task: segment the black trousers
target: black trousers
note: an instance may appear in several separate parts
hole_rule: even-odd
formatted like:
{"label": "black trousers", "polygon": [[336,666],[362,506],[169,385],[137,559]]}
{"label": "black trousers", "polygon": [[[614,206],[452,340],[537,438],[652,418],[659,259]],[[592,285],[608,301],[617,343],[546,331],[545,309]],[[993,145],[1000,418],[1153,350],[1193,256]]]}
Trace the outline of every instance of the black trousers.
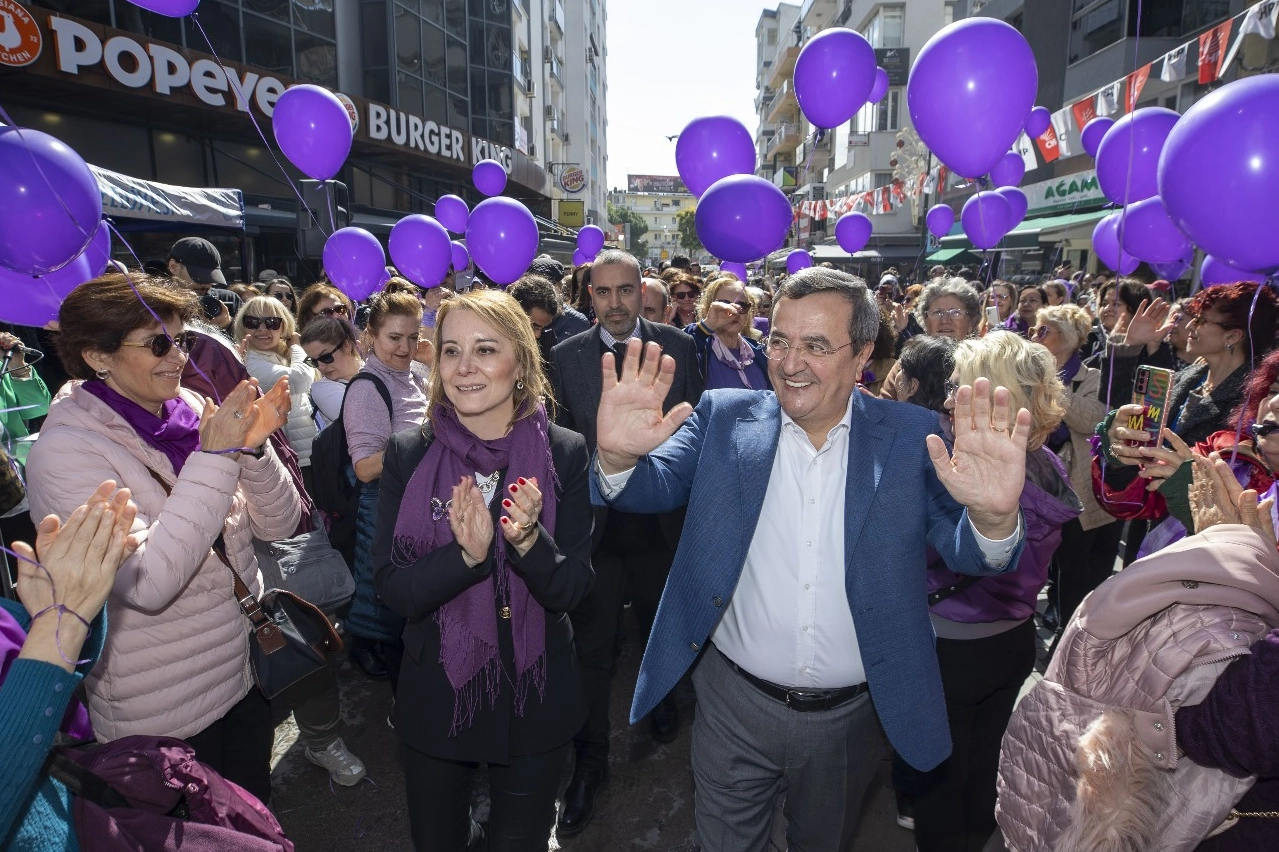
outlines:
{"label": "black trousers", "polygon": [[1052,562],[1057,609],[1063,630],[1085,597],[1112,574],[1120,543],[1123,522],[1117,520],[1104,526],[1085,531],[1076,518],[1063,525],[1061,541]]}
{"label": "black trousers", "polygon": [[596,577],[593,588],[570,614],[588,714],[586,721],[575,739],[578,767],[602,770],[608,765],[611,680],[614,672],[618,631],[628,588],[646,642],[674,556],[665,541],[657,516],[611,512],[604,538],[591,558]]}
{"label": "black trousers", "polygon": [[200,732],[186,738],[186,742],[194,749],[197,759],[211,766],[227,779],[241,786],[267,804],[271,795],[270,763],[274,734],[270,703],[257,687],[253,686],[246,695],[221,718]]}
{"label": "black trousers", "polygon": [[479,847],[479,838],[487,834],[487,852],[545,852],[556,815],[555,799],[568,745],[543,754],[513,758],[509,766],[489,764],[490,817],[484,831],[471,818],[470,804],[472,775],[480,764],[436,759],[401,744],[400,751],[404,769],[406,795],[412,838],[416,852],[462,852]]}
{"label": "black trousers", "polygon": [[914,808],[916,841],[920,852],[980,852],[997,827],[995,819],[996,783],[1001,742],[1021,687],[1033,668],[1035,657],[1035,631],[1033,618],[996,636],[972,640],[937,639],[937,653],[941,672],[953,749],[951,756],[935,769],[922,774],[903,765],[894,765],[894,774],[916,774]]}

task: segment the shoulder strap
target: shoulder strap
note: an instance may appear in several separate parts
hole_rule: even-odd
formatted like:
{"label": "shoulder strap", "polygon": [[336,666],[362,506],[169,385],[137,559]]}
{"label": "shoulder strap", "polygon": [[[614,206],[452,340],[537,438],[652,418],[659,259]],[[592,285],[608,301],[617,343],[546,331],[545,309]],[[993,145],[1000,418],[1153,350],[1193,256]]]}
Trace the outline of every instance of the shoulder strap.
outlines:
{"label": "shoulder strap", "polygon": [[68,757],[58,749],[50,751],[45,762],[44,771],[49,777],[59,781],[74,795],[87,800],[105,808],[130,807],[129,802],[105,780],[75,760]]}
{"label": "shoulder strap", "polygon": [[950,586],[938,589],[928,594],[927,598],[929,607],[937,605],[945,600],[966,590],[981,580],[981,577],[969,575],[964,577],[954,584]]}

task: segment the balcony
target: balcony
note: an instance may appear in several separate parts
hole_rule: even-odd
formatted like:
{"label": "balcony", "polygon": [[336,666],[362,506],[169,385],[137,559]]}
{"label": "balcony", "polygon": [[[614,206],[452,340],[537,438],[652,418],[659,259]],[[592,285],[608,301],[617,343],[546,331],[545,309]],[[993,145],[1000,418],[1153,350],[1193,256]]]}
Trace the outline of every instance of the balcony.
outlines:
{"label": "balcony", "polygon": [[[780,45],[772,61],[771,67],[765,73],[765,82],[767,86],[778,88],[782,80],[791,78],[794,68],[795,62],[801,48],[797,45],[792,43]],[[793,42],[794,37],[788,33],[785,40]]]}
{"label": "balcony", "polygon": [[764,88],[758,94],[755,101],[755,105],[757,113],[764,111],[769,109],[776,95],[776,91],[770,88]]}
{"label": "balcony", "polygon": [[831,138],[835,135],[833,131],[829,131],[821,141],[816,141],[809,137],[805,137],[803,141],[796,149],[796,162],[808,167],[814,173],[819,173],[829,165],[832,153]]}
{"label": "balcony", "polygon": [[764,120],[769,123],[780,123],[789,119],[797,119],[798,104],[794,94],[792,79],[787,78],[776,92],[764,115]]}
{"label": "balcony", "polygon": [[564,85],[564,66],[563,61],[552,54],[550,64],[550,72],[551,78],[559,84],[562,89]]}
{"label": "balcony", "polygon": [[558,30],[558,34],[563,37],[566,31],[566,26],[565,22],[566,18],[562,0],[555,0],[552,6],[550,20]]}
{"label": "balcony", "polygon": [[777,132],[767,146],[764,156],[769,159],[794,151],[804,139],[800,126],[797,122],[790,122],[779,125]]}

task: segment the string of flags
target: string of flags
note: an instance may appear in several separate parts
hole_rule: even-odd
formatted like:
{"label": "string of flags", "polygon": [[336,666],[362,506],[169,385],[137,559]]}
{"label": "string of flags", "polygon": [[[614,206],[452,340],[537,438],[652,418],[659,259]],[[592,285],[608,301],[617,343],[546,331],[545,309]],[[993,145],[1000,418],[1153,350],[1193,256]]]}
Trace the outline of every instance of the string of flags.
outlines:
{"label": "string of flags", "polygon": [[907,203],[909,199],[936,192],[939,186],[944,186],[948,175],[946,166],[938,166],[907,181],[896,179],[889,185],[860,193],[856,193],[839,198],[826,200],[805,200],[794,205],[796,221],[802,216],[817,220],[836,218],[848,212],[859,212],[874,216],[892,212]]}

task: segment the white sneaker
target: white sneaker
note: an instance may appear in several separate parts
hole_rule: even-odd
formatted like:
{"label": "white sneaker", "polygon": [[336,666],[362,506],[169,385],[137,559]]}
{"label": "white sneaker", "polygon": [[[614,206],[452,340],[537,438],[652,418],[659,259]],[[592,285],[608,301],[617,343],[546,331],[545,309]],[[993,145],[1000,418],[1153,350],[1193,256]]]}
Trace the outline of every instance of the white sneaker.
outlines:
{"label": "white sneaker", "polygon": [[325,749],[317,752],[307,747],[304,752],[307,759],[316,765],[328,771],[333,781],[342,786],[353,786],[365,777],[366,770],[362,762],[347,749],[342,739],[338,738]]}

